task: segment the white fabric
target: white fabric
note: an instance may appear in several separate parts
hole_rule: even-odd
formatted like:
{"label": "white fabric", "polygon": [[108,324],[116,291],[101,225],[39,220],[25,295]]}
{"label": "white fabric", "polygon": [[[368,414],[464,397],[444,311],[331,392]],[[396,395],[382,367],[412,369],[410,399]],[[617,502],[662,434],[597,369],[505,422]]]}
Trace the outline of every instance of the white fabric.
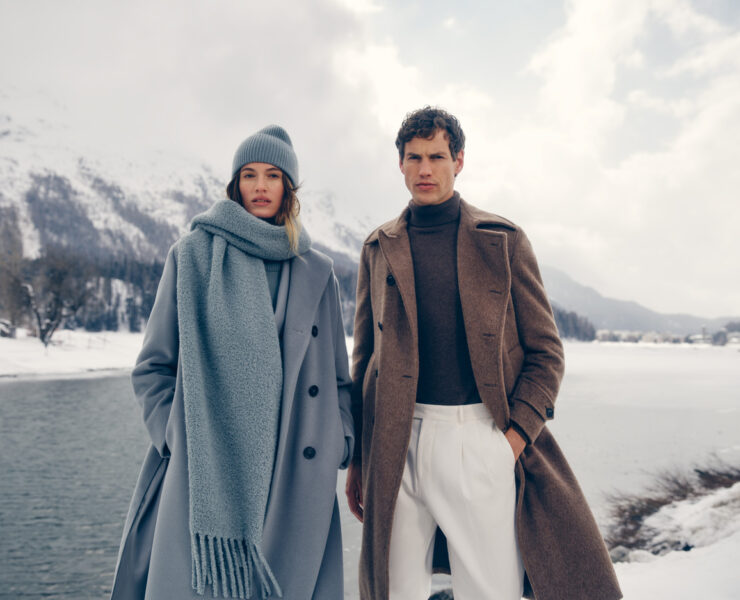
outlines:
{"label": "white fabric", "polygon": [[501,430],[497,428],[485,406],[481,404],[453,406],[429,405],[416,403],[405,468],[395,508],[389,555],[390,600],[427,600],[431,591],[432,557],[435,530],[438,524],[447,537],[455,600],[518,600],[522,597],[524,572],[515,533],[516,492],[513,451]]}

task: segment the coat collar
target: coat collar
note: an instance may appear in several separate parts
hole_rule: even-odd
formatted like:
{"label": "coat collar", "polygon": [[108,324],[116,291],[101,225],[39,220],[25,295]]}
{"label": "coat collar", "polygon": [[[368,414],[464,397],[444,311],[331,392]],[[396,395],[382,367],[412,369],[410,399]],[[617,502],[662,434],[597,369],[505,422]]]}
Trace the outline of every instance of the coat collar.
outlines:
{"label": "coat collar", "polygon": [[[460,229],[475,230],[485,226],[500,227],[513,231],[517,229],[513,223],[502,217],[482,210],[468,203],[462,197],[460,200],[461,207],[460,214]],[[388,238],[396,238],[400,236],[406,235],[410,210],[406,206],[398,217],[378,227],[367,239],[365,243],[370,244],[379,240],[379,235],[382,231]]]}
{"label": "coat collar", "polygon": [[512,233],[517,231],[516,226],[505,218],[481,210],[461,200],[461,213],[457,244],[458,278],[463,312],[475,309],[470,304],[466,305],[466,300],[471,289],[477,287],[475,282],[481,283],[479,268],[488,265],[487,274],[491,279],[487,281],[492,293],[500,295],[507,295],[510,284],[509,250],[507,242],[507,231]]}

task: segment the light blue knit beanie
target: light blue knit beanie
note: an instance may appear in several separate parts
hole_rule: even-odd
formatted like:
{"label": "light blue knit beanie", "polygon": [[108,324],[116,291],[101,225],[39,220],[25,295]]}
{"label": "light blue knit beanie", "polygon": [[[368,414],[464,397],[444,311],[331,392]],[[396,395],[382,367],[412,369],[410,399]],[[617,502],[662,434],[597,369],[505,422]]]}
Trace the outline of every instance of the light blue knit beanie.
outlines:
{"label": "light blue knit beanie", "polygon": [[234,156],[232,167],[232,179],[244,165],[253,162],[259,162],[271,164],[281,169],[289,178],[295,188],[298,184],[298,162],[288,133],[281,127],[277,125],[268,125],[244,140],[237,149]]}

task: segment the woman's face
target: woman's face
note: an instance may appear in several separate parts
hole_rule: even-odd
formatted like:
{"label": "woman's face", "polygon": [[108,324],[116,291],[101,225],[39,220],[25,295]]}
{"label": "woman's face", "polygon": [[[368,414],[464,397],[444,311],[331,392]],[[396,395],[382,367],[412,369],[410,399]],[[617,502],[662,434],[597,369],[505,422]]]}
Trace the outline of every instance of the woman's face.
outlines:
{"label": "woman's face", "polygon": [[241,168],[239,176],[239,188],[244,208],[250,213],[258,218],[267,219],[275,217],[281,206],[284,189],[282,175],[282,170],[268,163],[253,162],[245,165]]}

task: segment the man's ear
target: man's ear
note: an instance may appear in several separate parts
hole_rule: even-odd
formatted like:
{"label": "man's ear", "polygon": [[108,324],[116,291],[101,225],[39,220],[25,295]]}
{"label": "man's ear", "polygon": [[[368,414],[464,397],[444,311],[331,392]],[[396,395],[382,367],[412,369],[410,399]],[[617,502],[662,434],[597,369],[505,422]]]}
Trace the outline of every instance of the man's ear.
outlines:
{"label": "man's ear", "polygon": [[456,164],[455,169],[455,176],[456,176],[462,171],[464,164],[464,150],[460,150],[457,155],[456,159],[455,160]]}

